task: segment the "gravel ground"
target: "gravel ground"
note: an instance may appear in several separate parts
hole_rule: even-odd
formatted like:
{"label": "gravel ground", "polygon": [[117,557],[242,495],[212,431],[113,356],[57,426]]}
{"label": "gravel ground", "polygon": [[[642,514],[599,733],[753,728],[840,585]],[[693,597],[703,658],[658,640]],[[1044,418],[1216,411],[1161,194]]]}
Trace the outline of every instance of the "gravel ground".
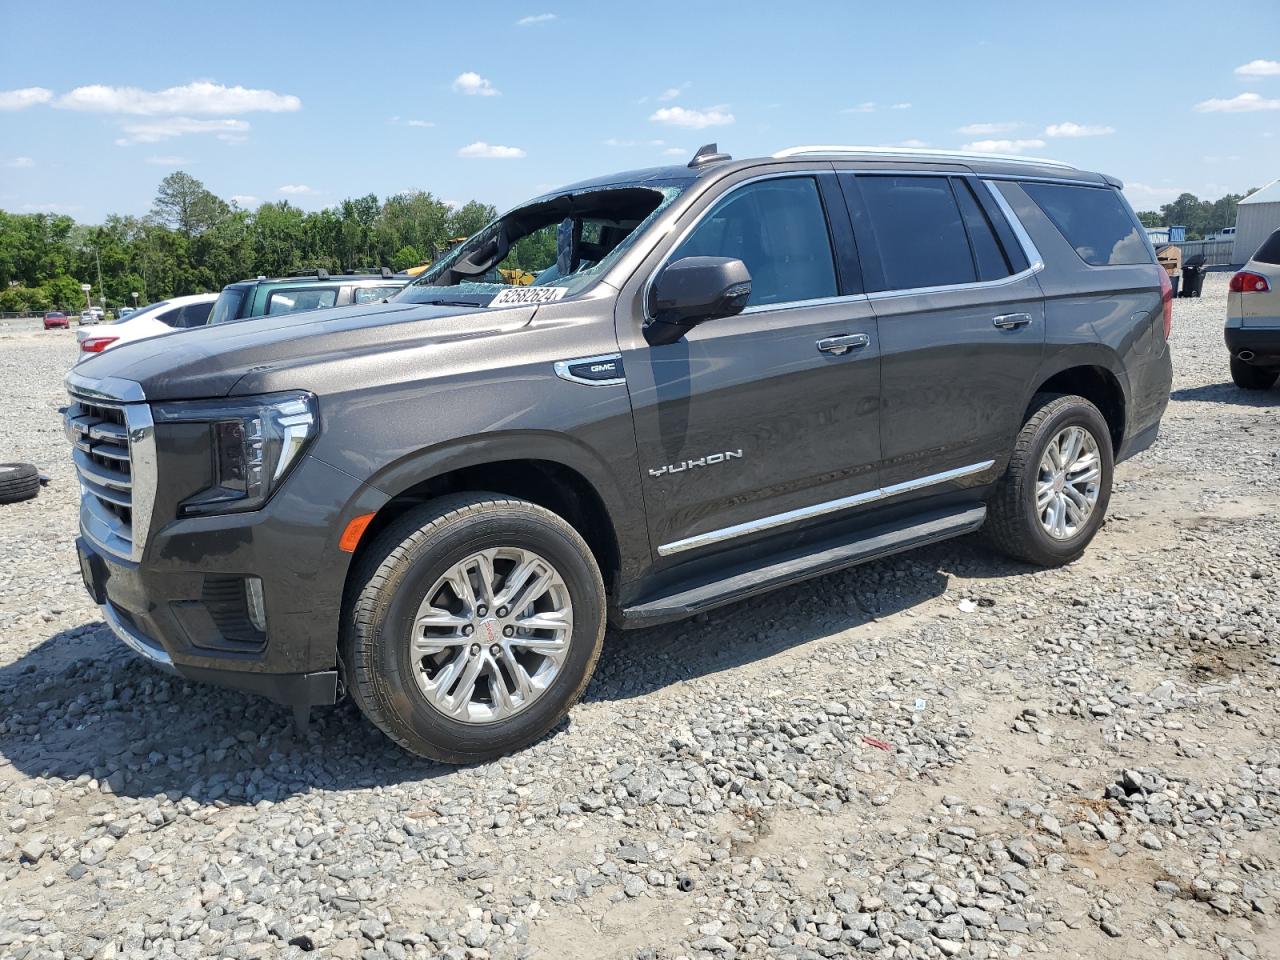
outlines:
{"label": "gravel ground", "polygon": [[880,957],[1227,958],[1280,958],[1280,584],[1279,391],[1249,396],[1230,386],[1220,331],[1226,276],[1212,274],[1203,298],[1175,304],[1175,390],[1160,444],[1119,468],[1109,521],[1084,559],[1067,569],[1040,572],[998,559],[971,538],[868,565],[669,627],[610,637],[586,699],[551,737],[519,755],[469,770],[434,766],[399,753],[347,704],[318,712],[307,740],[292,739],[287,711],[261,700],[166,678],[128,654],[108,633],[81,587],[74,557],[75,490],[59,422],[60,380],[74,353],[66,333],[0,334],[0,458],[35,461],[52,479],[38,500],[0,509],[0,955],[16,957],[430,957],[469,958]]}

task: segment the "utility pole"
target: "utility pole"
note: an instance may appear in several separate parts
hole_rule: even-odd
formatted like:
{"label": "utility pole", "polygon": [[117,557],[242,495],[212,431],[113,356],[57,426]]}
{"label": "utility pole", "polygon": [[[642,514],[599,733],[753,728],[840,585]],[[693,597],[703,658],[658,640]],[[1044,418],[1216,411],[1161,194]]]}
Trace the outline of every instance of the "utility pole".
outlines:
{"label": "utility pole", "polygon": [[100,304],[105,314],[106,307],[105,298],[105,290],[103,284],[101,268],[100,262],[99,247],[95,244],[95,259],[97,267],[98,285],[100,296]]}

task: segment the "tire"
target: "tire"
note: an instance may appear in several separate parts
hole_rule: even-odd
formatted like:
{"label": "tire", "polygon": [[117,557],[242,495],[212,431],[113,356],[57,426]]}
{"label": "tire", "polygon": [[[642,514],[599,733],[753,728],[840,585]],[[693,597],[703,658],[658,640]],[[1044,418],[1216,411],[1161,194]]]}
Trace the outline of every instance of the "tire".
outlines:
{"label": "tire", "polygon": [[[1107,423],[1097,408],[1085,398],[1073,395],[1037,394],[1032,400],[1029,417],[1017,437],[1007,469],[999,481],[989,502],[984,533],[995,548],[1012,557],[1038,566],[1051,567],[1069,564],[1081,556],[1103,522],[1110,495],[1114,468],[1111,434]],[[1097,454],[1098,473],[1095,500],[1084,522],[1067,527],[1064,535],[1054,536],[1046,529],[1036,502],[1042,461],[1050,444],[1072,427],[1079,427],[1091,438]],[[1068,475],[1084,477],[1077,471]]]}
{"label": "tire", "polygon": [[[345,598],[340,652],[347,685],[361,712],[401,747],[423,757],[455,764],[483,762],[522,749],[555,728],[581,696],[596,666],[605,630],[606,610],[603,580],[590,549],[574,528],[554,513],[526,501],[489,493],[451,495],[416,508],[395,521],[373,541],[353,572]],[[488,617],[459,617],[444,607],[467,610],[460,593],[441,579],[458,565],[471,562],[483,550],[499,556],[490,562],[492,593],[500,598],[520,562],[507,556],[536,556],[561,579],[543,597],[557,596],[563,611],[566,593],[571,626],[552,636],[566,643],[556,672],[542,676],[544,688],[504,716],[495,690],[497,663],[520,645],[520,635],[504,641],[495,631],[506,629],[496,617],[503,607],[488,611]],[[424,655],[411,651],[411,636],[426,600],[433,600],[433,610],[466,621],[478,642],[470,645],[454,636],[445,650]],[[424,686],[448,689],[447,668],[433,661],[457,666],[457,692],[462,690],[473,657],[486,672],[473,684],[477,700],[456,696],[458,702],[468,701],[467,716],[449,715]],[[522,650],[526,662],[545,666],[551,660]],[[483,593],[466,574],[476,596],[472,611],[479,611]],[[507,669],[503,690],[515,687],[514,673]],[[460,634],[466,627],[429,628]],[[499,714],[477,720],[473,712]]]}
{"label": "tire", "polygon": [[39,473],[33,465],[22,463],[1,463],[0,468],[0,504],[13,503],[33,498],[38,494],[40,486]]}
{"label": "tire", "polygon": [[1235,357],[1230,357],[1230,369],[1233,382],[1242,389],[1251,390],[1266,390],[1272,387],[1280,376],[1280,372],[1254,366]]}

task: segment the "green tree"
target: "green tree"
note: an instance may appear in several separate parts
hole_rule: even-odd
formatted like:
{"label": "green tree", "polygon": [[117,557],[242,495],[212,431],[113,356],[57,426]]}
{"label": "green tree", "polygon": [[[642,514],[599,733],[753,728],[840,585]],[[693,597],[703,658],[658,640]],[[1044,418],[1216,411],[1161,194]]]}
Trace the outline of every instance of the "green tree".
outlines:
{"label": "green tree", "polygon": [[402,247],[390,258],[389,265],[392,270],[401,271],[417,265],[424,259],[415,247],[407,245]]}
{"label": "green tree", "polygon": [[159,186],[152,210],[152,218],[178,231],[189,239],[213,226],[232,211],[229,205],[206,189],[200,181],[182,171],[176,171],[164,178]]}

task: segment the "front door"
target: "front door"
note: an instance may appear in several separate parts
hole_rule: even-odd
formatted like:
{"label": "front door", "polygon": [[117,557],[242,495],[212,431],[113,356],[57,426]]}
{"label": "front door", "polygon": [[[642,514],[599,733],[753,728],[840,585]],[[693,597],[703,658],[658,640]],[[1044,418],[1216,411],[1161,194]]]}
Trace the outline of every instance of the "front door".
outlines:
{"label": "front door", "polygon": [[660,557],[687,557],[749,542],[753,536],[797,528],[814,519],[852,506],[877,489],[880,440],[878,420],[880,347],[873,310],[861,290],[846,211],[833,173],[753,179],[731,188],[705,207],[662,263],[693,255],[741,258],[752,276],[752,297],[742,315],[706,321],[674,344],[652,347],[642,339],[643,298],[619,299],[619,336],[632,403],[645,503],[653,546]]}

